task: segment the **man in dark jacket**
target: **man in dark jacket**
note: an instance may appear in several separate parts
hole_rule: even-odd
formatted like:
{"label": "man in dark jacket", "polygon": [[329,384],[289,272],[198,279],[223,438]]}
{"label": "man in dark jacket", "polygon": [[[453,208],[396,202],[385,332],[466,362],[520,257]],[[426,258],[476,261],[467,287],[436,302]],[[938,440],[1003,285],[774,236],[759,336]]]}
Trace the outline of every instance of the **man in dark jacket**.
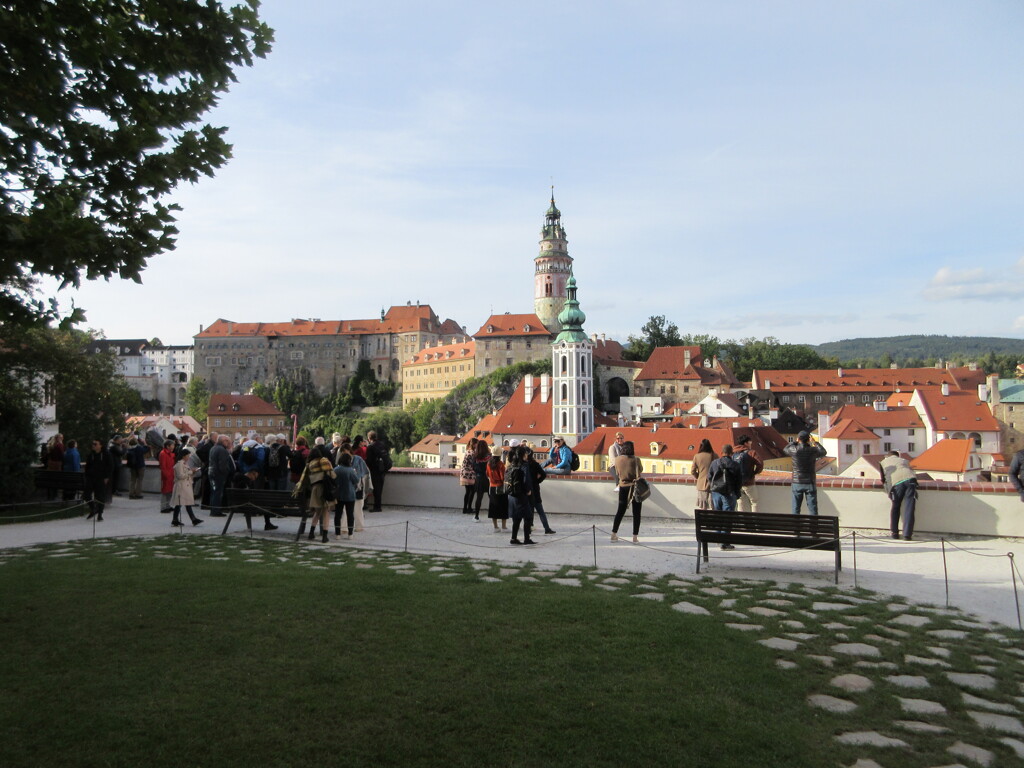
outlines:
{"label": "man in dark jacket", "polygon": [[734,455],[734,459],[739,466],[742,479],[742,485],[739,496],[739,505],[742,512],[758,512],[758,500],[755,476],[763,471],[763,463],[750,445],[751,439],[749,435],[742,435],[738,438]]}
{"label": "man in dark jacket", "polygon": [[375,431],[371,431],[367,433],[368,444],[366,454],[366,463],[369,469],[373,488],[373,503],[372,512],[381,512],[381,507],[384,483],[386,474],[391,468],[390,452],[385,441],[378,438]]}
{"label": "man in dark jacket", "polygon": [[85,480],[86,486],[84,498],[88,502],[90,509],[87,519],[95,517],[97,521],[102,521],[105,502],[111,480],[113,464],[109,453],[100,440],[93,440],[90,451],[85,461]]}
{"label": "man in dark jacket", "polygon": [[742,486],[742,478],[740,466],[733,457],[733,449],[732,445],[727,444],[722,447],[722,455],[712,462],[709,469],[709,480],[712,497],[713,509],[727,511],[736,511],[736,502]]}
{"label": "man in dark jacket", "polygon": [[225,489],[235,472],[235,462],[231,454],[231,438],[227,435],[220,435],[216,443],[211,449],[209,456],[208,477],[210,484],[210,500],[211,516],[224,516],[222,509]]}
{"label": "man in dark jacket", "polygon": [[797,442],[789,444],[783,451],[792,458],[792,514],[800,514],[803,499],[806,495],[808,510],[811,515],[818,515],[816,487],[816,464],[819,458],[823,458],[828,454],[822,446],[811,439],[809,432],[803,431],[799,433]]}

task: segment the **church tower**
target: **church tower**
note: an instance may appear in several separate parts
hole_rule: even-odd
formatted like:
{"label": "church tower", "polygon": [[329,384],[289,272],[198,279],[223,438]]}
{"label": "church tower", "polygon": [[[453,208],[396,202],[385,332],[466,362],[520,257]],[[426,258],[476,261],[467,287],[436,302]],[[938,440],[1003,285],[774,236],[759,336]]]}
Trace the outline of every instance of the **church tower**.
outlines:
{"label": "church tower", "polygon": [[568,281],[571,275],[573,261],[568,252],[565,231],[561,224],[561,215],[555,204],[552,187],[552,195],[549,208],[546,213],[541,235],[539,255],[535,259],[535,306],[534,311],[546,328],[553,334],[558,334],[562,329],[558,317],[563,308]]}
{"label": "church tower", "polygon": [[593,390],[593,345],[581,328],[587,317],[580,309],[576,296],[577,291],[575,278],[569,273],[566,290],[567,296],[563,304],[563,309],[557,318],[561,330],[552,344],[552,434],[565,440],[568,445],[574,446],[594,430]]}

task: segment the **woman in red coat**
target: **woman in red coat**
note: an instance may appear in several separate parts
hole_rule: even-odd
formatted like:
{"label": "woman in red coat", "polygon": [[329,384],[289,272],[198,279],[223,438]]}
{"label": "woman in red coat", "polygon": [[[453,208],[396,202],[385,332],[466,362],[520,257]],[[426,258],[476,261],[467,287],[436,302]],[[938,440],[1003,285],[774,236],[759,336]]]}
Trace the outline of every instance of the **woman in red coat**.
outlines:
{"label": "woman in red coat", "polygon": [[166,440],[158,458],[161,476],[161,513],[170,513],[172,509],[171,499],[174,486],[174,467],[175,463],[174,444],[173,440]]}

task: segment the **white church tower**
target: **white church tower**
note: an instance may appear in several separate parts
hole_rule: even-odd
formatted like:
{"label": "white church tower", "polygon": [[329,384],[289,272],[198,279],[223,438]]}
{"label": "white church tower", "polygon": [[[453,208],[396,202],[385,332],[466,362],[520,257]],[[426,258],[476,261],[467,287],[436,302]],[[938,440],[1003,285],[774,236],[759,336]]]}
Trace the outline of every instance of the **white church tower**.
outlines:
{"label": "white church tower", "polygon": [[552,402],[552,436],[563,438],[569,446],[574,446],[594,430],[593,390],[593,345],[581,328],[587,317],[579,308],[575,278],[570,274],[567,283],[567,295],[563,309],[557,318],[561,330],[552,344]]}

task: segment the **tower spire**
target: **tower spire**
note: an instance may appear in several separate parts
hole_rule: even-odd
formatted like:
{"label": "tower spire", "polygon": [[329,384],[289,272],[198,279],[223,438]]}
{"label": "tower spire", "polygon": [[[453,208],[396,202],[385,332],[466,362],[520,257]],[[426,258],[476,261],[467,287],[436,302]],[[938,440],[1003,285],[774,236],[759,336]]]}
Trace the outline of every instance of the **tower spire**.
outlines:
{"label": "tower spire", "polygon": [[568,253],[566,234],[561,222],[561,213],[555,203],[552,183],[550,204],[545,214],[545,220],[541,232],[540,251],[535,260],[535,313],[547,329],[555,335],[562,329],[558,323],[558,316],[563,307],[568,279],[571,273],[573,260]]}

